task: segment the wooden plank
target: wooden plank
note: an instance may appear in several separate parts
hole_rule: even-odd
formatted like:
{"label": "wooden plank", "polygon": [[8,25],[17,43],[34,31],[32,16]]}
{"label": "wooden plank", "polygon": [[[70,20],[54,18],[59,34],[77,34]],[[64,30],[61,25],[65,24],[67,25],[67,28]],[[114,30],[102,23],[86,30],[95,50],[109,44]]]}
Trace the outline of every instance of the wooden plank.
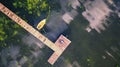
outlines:
{"label": "wooden plank", "polygon": [[61,35],[57,40],[55,43],[56,45],[57,46],[63,51],[66,49],[71,42],[70,40],[65,37],[66,36]]}
{"label": "wooden plank", "polygon": [[23,20],[18,16],[6,7],[0,3],[0,11],[2,12],[14,21],[26,30],[37,38],[46,45],[54,51],[55,51],[51,57],[50,57],[48,61],[50,64],[54,64],[55,62],[64,51],[71,42],[71,41],[62,35],[61,35],[55,43],[55,44],[46,37],[39,32],[31,26],[26,22]]}
{"label": "wooden plank", "polygon": [[58,54],[57,52],[54,52],[48,60],[48,62],[52,65],[55,63],[60,56],[62,54]]}
{"label": "wooden plank", "polygon": [[62,35],[57,39],[56,43],[55,41],[56,47],[57,45],[60,49],[61,50],[63,51],[60,53],[59,54],[56,50],[52,55],[48,60],[49,63],[53,65],[64,51],[68,46],[69,44],[70,46],[71,41]]}
{"label": "wooden plank", "polygon": [[14,21],[26,30],[37,38],[46,45],[50,48],[55,51],[61,52],[62,51],[58,48],[60,47],[58,47],[51,41],[46,37],[39,32],[31,26],[26,22],[19,17],[6,7],[0,3],[0,11],[2,12]]}

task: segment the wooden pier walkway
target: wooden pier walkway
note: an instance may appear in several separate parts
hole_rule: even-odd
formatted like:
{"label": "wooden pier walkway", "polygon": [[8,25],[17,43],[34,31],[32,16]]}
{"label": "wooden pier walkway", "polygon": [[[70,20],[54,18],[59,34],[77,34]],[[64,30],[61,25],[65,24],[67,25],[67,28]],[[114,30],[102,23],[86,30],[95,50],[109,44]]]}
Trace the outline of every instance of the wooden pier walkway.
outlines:
{"label": "wooden pier walkway", "polygon": [[39,32],[26,22],[23,20],[18,16],[6,7],[1,3],[0,4],[0,11],[6,15],[11,19],[14,21],[26,30],[30,33],[37,38],[47,46],[53,50],[54,52],[50,58],[49,58],[48,62],[53,65],[55,62],[60,56],[71,42],[71,41],[62,35],[58,38],[58,40],[54,43],[51,41],[46,37]]}

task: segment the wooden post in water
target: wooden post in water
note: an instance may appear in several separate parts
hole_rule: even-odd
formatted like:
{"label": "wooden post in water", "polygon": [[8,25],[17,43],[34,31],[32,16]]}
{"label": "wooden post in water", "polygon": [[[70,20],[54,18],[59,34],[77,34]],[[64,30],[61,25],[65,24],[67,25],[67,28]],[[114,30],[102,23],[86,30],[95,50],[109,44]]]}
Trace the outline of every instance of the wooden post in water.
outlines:
{"label": "wooden post in water", "polygon": [[50,58],[49,58],[48,62],[53,65],[55,62],[60,56],[71,42],[71,41],[67,39],[67,38],[62,35],[58,38],[58,40],[54,43],[51,41],[46,37],[39,32],[26,22],[23,20],[18,16],[6,7],[1,3],[0,4],[0,11],[6,15],[11,19],[14,21],[26,30],[30,33],[37,38],[47,46],[53,50],[54,52]]}

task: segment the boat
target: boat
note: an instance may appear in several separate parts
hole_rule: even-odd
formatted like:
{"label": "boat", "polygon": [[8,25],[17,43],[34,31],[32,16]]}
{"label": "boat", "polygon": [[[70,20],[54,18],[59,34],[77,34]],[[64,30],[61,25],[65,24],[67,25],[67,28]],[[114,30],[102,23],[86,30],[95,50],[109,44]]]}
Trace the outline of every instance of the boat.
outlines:
{"label": "boat", "polygon": [[37,28],[39,30],[41,30],[44,26],[46,23],[46,19],[44,19],[38,23]]}

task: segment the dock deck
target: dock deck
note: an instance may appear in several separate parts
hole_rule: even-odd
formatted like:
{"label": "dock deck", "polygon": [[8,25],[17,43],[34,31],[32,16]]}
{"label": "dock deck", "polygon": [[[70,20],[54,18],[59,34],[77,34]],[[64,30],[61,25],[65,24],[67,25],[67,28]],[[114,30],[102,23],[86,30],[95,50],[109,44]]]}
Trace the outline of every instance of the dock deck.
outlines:
{"label": "dock deck", "polygon": [[54,43],[51,41],[46,37],[39,32],[26,22],[23,20],[18,16],[6,7],[1,3],[0,4],[0,11],[6,15],[18,24],[30,33],[37,38],[47,46],[53,50],[55,52],[53,54],[48,61],[49,63],[53,65],[55,62],[64,51],[70,43],[71,41],[67,39],[67,38],[62,35],[58,38],[58,40]]}
{"label": "dock deck", "polygon": [[50,64],[54,64],[55,62],[60,56],[69,45],[70,45],[71,41],[62,35],[57,39],[57,42],[56,40],[55,45],[59,47],[62,52],[60,53],[59,54],[56,50],[52,55],[48,60],[48,61]]}

